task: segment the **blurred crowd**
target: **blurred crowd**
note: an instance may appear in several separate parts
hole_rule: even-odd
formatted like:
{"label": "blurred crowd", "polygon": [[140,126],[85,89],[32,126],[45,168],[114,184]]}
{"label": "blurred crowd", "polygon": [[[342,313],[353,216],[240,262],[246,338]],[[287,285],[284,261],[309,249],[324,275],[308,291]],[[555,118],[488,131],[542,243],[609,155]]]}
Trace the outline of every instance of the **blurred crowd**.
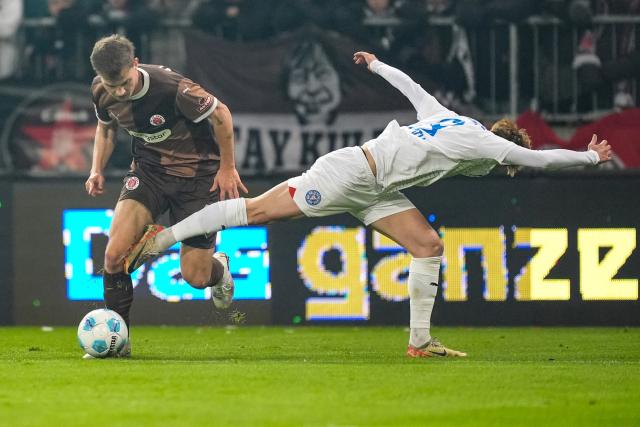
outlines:
{"label": "blurred crowd", "polygon": [[[519,112],[529,109],[577,117],[584,113],[631,108],[637,104],[640,57],[635,46],[639,27],[640,0],[0,0],[0,130],[11,120],[12,136],[0,144],[9,144],[10,158],[0,155],[0,168],[4,162],[17,170],[53,173],[85,173],[90,164],[94,125],[85,89],[93,74],[88,59],[95,40],[111,33],[125,34],[136,44],[136,54],[142,62],[162,64],[183,72],[188,62],[185,30],[199,30],[217,38],[239,43],[274,40],[308,28],[335,33],[349,38],[378,57],[406,71],[447,106],[463,114],[479,117],[513,111],[513,103]],[[32,104],[18,104],[34,88],[61,82]],[[110,166],[125,170],[131,157],[124,149],[117,150]],[[517,53],[509,53],[514,37],[508,26],[516,23]],[[513,57],[517,62],[517,79],[512,79]],[[539,130],[545,128],[537,123],[526,127]],[[517,101],[510,104],[514,88]],[[613,21],[607,23],[607,15],[613,15]]]}
{"label": "blurred crowd", "polygon": [[[478,30],[496,22],[519,22],[533,15],[551,16],[580,31],[578,41],[561,37],[559,45],[561,59],[576,71],[586,88],[596,88],[604,82],[616,82],[639,74],[640,63],[635,47],[635,26],[615,36],[615,52],[600,53],[598,47],[608,36],[592,21],[595,15],[637,15],[640,10],[640,0],[286,0],[0,0],[0,80],[13,78],[41,82],[67,80],[86,80],[92,73],[86,61],[76,59],[88,57],[93,42],[101,36],[115,32],[126,34],[137,47],[137,53],[143,62],[150,62],[163,54],[151,55],[149,39],[165,38],[166,55],[180,54],[179,49],[171,49],[171,40],[163,29],[193,27],[225,39],[243,42],[268,39],[310,25],[344,34],[364,44],[381,57],[433,83],[444,100],[472,103],[477,96],[487,96],[487,84],[479,84],[487,77],[474,70],[487,69],[488,54],[474,55],[474,46],[495,43],[497,61],[508,62],[508,31],[497,35]],[[509,80],[498,75],[494,96],[500,97],[509,90],[503,83]],[[624,96],[629,90],[621,85],[619,104],[625,106],[634,100]],[[446,18],[456,25],[434,24],[440,18]],[[468,35],[474,30],[473,41]],[[525,57],[522,62],[532,61]]]}

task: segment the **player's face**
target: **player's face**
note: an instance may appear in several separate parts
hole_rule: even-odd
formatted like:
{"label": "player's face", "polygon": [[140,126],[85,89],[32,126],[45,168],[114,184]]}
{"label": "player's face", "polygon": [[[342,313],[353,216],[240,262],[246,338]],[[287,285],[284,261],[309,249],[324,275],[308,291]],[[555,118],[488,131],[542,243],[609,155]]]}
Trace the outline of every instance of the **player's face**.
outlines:
{"label": "player's face", "polygon": [[101,76],[102,81],[105,88],[108,93],[115,98],[122,101],[127,100],[132,96],[138,84],[139,76],[137,68],[138,63],[137,59],[134,59],[133,65],[123,69],[119,77],[115,80],[111,80]]}

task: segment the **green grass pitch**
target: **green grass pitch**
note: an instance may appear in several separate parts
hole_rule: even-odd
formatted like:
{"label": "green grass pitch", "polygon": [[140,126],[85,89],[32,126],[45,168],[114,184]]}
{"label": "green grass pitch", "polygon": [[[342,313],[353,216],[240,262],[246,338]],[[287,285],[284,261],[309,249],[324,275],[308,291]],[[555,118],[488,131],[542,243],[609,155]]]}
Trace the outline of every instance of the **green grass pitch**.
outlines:
{"label": "green grass pitch", "polygon": [[533,426],[640,425],[640,328],[437,328],[433,331],[446,345],[469,352],[467,359],[407,359],[404,355],[407,332],[401,328],[345,327],[240,327],[235,329],[183,327],[134,327],[132,360],[82,360],[75,336],[75,328],[57,328],[47,333],[38,328],[0,327],[0,425],[9,426],[198,426],[208,425],[295,426],[451,425],[464,426],[529,425]]}

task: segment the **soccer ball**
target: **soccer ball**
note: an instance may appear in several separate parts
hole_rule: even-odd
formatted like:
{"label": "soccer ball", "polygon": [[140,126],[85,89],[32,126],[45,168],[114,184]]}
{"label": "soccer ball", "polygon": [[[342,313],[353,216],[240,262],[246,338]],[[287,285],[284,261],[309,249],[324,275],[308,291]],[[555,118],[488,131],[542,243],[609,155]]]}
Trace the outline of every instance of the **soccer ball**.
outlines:
{"label": "soccer ball", "polygon": [[107,309],[98,309],[90,312],[83,318],[78,327],[78,341],[81,348],[87,353],[96,358],[103,358],[111,356],[116,356],[120,350],[124,347],[128,340],[128,330],[126,324],[120,315],[114,311]]}

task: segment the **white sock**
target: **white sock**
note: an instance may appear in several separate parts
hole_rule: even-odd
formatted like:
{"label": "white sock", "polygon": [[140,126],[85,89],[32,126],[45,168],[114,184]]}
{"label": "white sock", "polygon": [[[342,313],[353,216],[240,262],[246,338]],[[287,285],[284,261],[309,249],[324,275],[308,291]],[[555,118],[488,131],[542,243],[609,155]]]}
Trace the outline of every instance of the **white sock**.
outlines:
{"label": "white sock", "polygon": [[438,288],[439,272],[442,257],[430,257],[426,258],[413,258],[410,264],[408,282],[410,301],[410,337],[409,341],[410,345],[417,347],[423,346],[431,339],[430,332],[430,320]]}
{"label": "white sock", "polygon": [[160,251],[167,249],[177,242],[196,236],[210,233],[214,233],[227,228],[246,225],[248,224],[245,198],[237,198],[214,203],[206,206],[183,220],[164,230],[157,235],[156,240],[157,249]]}

